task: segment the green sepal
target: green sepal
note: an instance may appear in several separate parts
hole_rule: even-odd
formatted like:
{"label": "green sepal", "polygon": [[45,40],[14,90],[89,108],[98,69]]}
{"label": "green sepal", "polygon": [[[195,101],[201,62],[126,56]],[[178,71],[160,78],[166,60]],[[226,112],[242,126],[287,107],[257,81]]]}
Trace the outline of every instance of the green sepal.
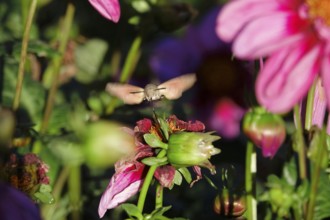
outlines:
{"label": "green sepal", "polygon": [[169,126],[168,124],[164,119],[160,118],[158,120],[163,134],[166,140],[170,139],[169,138]]}
{"label": "green sepal", "polygon": [[143,135],[144,139],[149,146],[154,148],[158,148],[167,149],[168,145],[167,144],[162,142],[155,134],[149,133],[147,133]]}
{"label": "green sepal", "polygon": [[175,172],[174,181],[173,179],[174,184],[179,185],[183,184],[182,183],[182,178],[183,180],[181,173],[180,172],[176,170]]}
{"label": "green sepal", "polygon": [[167,161],[167,157],[160,158],[154,157],[148,157],[141,160],[143,161],[140,161],[146,165],[151,166],[157,165],[158,166],[166,165],[168,163]]}
{"label": "green sepal", "polygon": [[192,178],[190,173],[188,169],[185,167],[181,167],[183,168],[179,168],[178,170],[183,176],[187,183],[190,184],[192,182]]}

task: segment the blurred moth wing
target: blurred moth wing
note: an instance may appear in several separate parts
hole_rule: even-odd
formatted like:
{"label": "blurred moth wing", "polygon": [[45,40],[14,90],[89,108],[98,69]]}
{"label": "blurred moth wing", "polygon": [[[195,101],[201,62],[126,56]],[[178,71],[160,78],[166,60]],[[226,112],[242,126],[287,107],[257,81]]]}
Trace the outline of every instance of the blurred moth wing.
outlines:
{"label": "blurred moth wing", "polygon": [[144,99],[145,97],[144,93],[144,89],[140,87],[128,84],[110,83],[108,83],[106,87],[106,91],[110,93],[111,95],[116,97],[122,100],[125,104],[129,104],[134,105],[132,104],[137,104],[141,103]]}
{"label": "blurred moth wing", "polygon": [[157,88],[160,92],[162,96],[164,96],[168,99],[170,100],[177,99],[182,96],[182,93],[192,87],[196,81],[196,74],[186,74],[169,80],[159,85]]}
{"label": "blurred moth wing", "polygon": [[193,86],[196,81],[196,74],[186,74],[181,76],[171,79],[157,86],[152,84],[148,84],[144,89],[140,87],[128,84],[108,83],[106,87],[106,91],[110,93],[111,95],[116,97],[122,100],[126,104],[140,104],[143,100],[152,101],[158,100],[164,97],[170,100],[176,99],[182,96],[182,93]]}

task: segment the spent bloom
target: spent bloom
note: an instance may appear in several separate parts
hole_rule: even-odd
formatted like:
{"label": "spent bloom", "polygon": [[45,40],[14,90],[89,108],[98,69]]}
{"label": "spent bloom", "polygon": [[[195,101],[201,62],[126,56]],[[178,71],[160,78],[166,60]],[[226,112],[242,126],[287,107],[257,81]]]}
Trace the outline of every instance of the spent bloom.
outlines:
{"label": "spent bloom", "polygon": [[138,192],[142,186],[145,177],[149,169],[149,166],[145,159],[151,159],[155,158],[158,146],[166,149],[167,155],[166,161],[158,166],[154,174],[154,178],[158,181],[161,186],[171,189],[175,183],[175,175],[179,174],[176,168],[184,169],[191,166],[197,177],[192,181],[190,177],[188,182],[192,185],[198,180],[202,178],[200,166],[208,168],[214,174],[214,168],[208,159],[213,155],[221,151],[213,147],[211,142],[220,138],[209,133],[203,133],[205,127],[203,123],[199,121],[193,122],[187,122],[180,120],[175,116],[171,116],[165,120],[160,120],[156,122],[146,118],[137,122],[133,132],[135,139],[136,149],[134,153],[116,162],[115,167],[115,173],[112,177],[106,189],[101,198],[99,206],[99,216],[103,217],[107,209],[111,209],[116,207],[127,200]]}
{"label": "spent bloom", "polygon": [[[325,88],[329,88],[330,84],[330,76],[329,72],[330,68],[330,18],[329,13],[330,5],[330,1],[324,0],[238,0],[232,1],[223,8],[218,17],[216,29],[218,36],[223,40],[229,42],[233,41],[233,51],[235,56],[239,58],[250,59],[256,59],[262,57],[268,57],[264,67],[261,71],[256,82],[256,94],[260,104],[264,106],[269,110],[273,112],[287,112],[305,96],[311,85],[318,75],[322,78],[322,81]],[[329,100],[330,94],[330,89],[326,89],[326,96]]]}
{"label": "spent bloom", "polygon": [[120,5],[118,0],[89,0],[90,4],[103,16],[108,19],[116,23],[119,21],[121,11],[120,9]]}

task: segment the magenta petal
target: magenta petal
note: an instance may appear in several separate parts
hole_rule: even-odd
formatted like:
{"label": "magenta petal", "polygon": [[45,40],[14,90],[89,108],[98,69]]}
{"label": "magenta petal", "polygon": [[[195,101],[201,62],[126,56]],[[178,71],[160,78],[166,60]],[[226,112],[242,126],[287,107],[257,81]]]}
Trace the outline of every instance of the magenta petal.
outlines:
{"label": "magenta petal", "polygon": [[219,16],[217,20],[216,31],[218,36],[223,40],[228,42],[233,40],[233,39],[246,24],[248,22],[252,19],[258,17],[262,15],[266,15],[280,8],[279,1],[252,0],[235,0],[237,1],[232,1],[224,6],[224,8],[220,11]]}
{"label": "magenta petal", "polygon": [[101,15],[110,20],[111,20],[116,23],[119,21],[120,15],[120,5],[118,1],[119,0],[89,0],[89,1],[92,5]]}
{"label": "magenta petal", "polygon": [[267,60],[264,68],[259,75],[256,84],[256,93],[259,103],[272,112],[279,113],[288,112],[297,103],[298,103],[307,92],[319,70],[319,59],[321,50],[321,46],[316,44],[312,38],[310,38],[295,44],[291,47],[288,47],[274,54]]}
{"label": "magenta petal", "polygon": [[300,19],[297,13],[291,12],[276,12],[253,19],[246,27],[244,27],[234,42],[233,49],[235,56],[245,59],[252,59],[261,57],[266,56],[283,47],[289,45],[305,36],[301,31],[302,27],[306,26],[306,22]]}
{"label": "magenta petal", "polygon": [[[325,55],[322,61],[321,72],[323,86],[325,89],[325,95],[327,99],[328,100],[330,100],[330,66],[330,57],[328,53],[327,55]],[[328,109],[330,109],[330,101],[328,101],[328,105]]]}
{"label": "magenta petal", "polygon": [[132,196],[137,193],[141,186],[143,182],[142,177],[143,179],[144,164],[137,162],[130,162],[126,164],[124,162],[118,171],[117,169],[115,175],[111,179],[109,184],[106,190],[103,194],[101,198],[98,211],[101,218],[103,217],[107,209],[111,209],[116,207],[120,204],[124,202]]}

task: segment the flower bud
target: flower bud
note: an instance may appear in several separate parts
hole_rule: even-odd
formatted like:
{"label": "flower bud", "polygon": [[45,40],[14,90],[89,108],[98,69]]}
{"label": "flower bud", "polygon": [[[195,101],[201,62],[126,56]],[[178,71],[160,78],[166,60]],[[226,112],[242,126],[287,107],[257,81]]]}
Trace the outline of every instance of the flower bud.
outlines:
{"label": "flower bud", "polygon": [[169,162],[173,165],[179,167],[186,167],[190,166],[201,165],[205,162],[208,162],[208,159],[213,155],[220,153],[220,150],[214,147],[211,143],[221,138],[215,135],[211,135],[211,133],[191,132],[179,132],[170,135],[168,145],[167,157]]}
{"label": "flower bud", "polygon": [[135,141],[133,136],[125,131],[122,127],[122,125],[109,121],[101,120],[87,125],[85,138],[84,143],[84,149],[86,160],[87,165],[91,167],[98,168],[106,168],[112,166],[115,162],[121,158],[130,154],[135,151]]}
{"label": "flower bud", "polygon": [[231,195],[229,193],[227,190],[223,190],[222,194],[217,195],[214,201],[214,212],[220,215],[226,216],[237,217],[243,215],[246,210],[246,204],[245,197],[236,195],[235,194]]}
{"label": "flower bud", "polygon": [[249,137],[256,146],[262,148],[262,153],[264,157],[273,157],[276,153],[283,142],[286,136],[285,125],[283,119],[278,115],[267,112],[261,108],[257,108],[245,114],[243,122],[243,130],[245,134]]}

